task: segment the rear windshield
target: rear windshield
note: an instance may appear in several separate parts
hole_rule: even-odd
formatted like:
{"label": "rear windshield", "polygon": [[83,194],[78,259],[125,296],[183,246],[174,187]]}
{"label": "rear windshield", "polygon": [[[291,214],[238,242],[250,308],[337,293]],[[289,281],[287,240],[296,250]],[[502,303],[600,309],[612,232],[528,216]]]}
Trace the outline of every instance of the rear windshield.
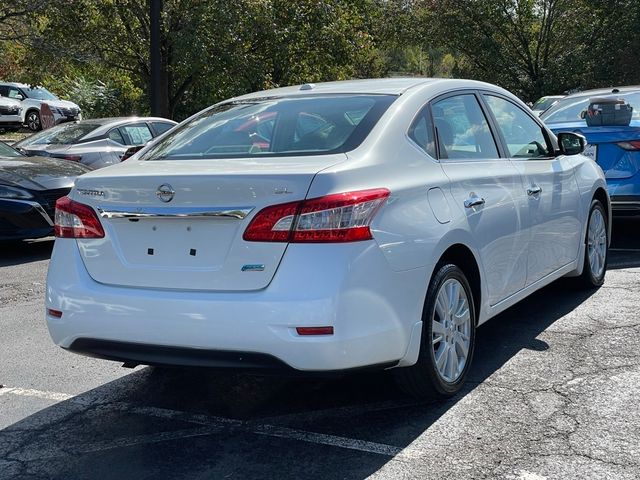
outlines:
{"label": "rear windshield", "polygon": [[535,103],[532,107],[532,110],[541,110],[543,111],[547,109],[555,103],[559,101],[560,100],[559,98],[549,97],[543,97],[538,100]]}
{"label": "rear windshield", "polygon": [[300,155],[312,155],[343,152],[351,150],[360,144],[396,97],[389,95],[313,95],[315,96],[254,99],[220,104],[208,109],[170,133],[142,156],[140,160],[195,159]]}
{"label": "rear windshield", "polygon": [[541,115],[541,119],[548,124],[567,122],[584,121],[581,117],[581,112],[585,111],[590,103],[591,98],[599,98],[606,97],[619,98],[623,99],[633,107],[632,119],[636,120],[640,119],[640,90],[639,92],[614,94],[608,95],[590,95],[575,97],[567,97],[561,100]]}
{"label": "rear windshield", "polygon": [[35,134],[16,144],[17,147],[26,148],[35,145],[55,144],[62,145],[67,145],[76,143],[80,139],[101,126],[100,124],[86,123],[75,124],[73,123],[67,123],[47,129]]}

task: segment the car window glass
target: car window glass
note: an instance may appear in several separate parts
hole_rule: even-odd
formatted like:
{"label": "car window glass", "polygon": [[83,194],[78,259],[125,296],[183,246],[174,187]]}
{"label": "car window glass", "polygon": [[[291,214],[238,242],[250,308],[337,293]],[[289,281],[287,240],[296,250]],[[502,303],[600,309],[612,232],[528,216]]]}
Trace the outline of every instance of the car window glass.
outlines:
{"label": "car window glass", "polygon": [[436,159],[436,153],[434,133],[433,125],[431,119],[428,109],[424,108],[419,114],[411,126],[408,133],[409,137],[427,153],[432,157]]}
{"label": "car window glass", "polygon": [[120,131],[116,127],[116,129],[111,130],[108,135],[108,138],[122,145],[125,145],[125,141]]}
{"label": "car window glass", "polygon": [[153,122],[152,124],[154,128],[157,133],[157,135],[160,135],[172,128],[174,124],[163,122]]}
{"label": "car window glass", "polygon": [[223,158],[292,155],[310,155],[350,150],[358,145],[371,130],[380,117],[396,97],[388,95],[320,95],[293,97],[249,99],[221,104],[207,110],[188,122],[173,130],[143,155],[142,160],[161,158],[166,159]]}
{"label": "car window glass", "polygon": [[473,94],[463,94],[449,97],[434,103],[432,109],[440,150],[440,158],[457,159],[490,159],[499,157],[495,141],[489,127],[488,123],[476,98]]}
{"label": "car window glass", "polygon": [[548,144],[542,128],[527,114],[516,105],[509,101],[502,98],[491,95],[484,95],[489,107],[496,119],[499,128],[506,142],[510,157],[523,158],[548,157],[551,151]]}
{"label": "car window glass", "polygon": [[21,92],[16,88],[12,87],[10,87],[8,92],[8,96],[9,98],[18,99],[20,95],[21,96],[22,96]]}
{"label": "car window glass", "polygon": [[43,130],[20,141],[15,144],[16,147],[21,147],[26,148],[33,145],[56,144],[74,144],[93,131],[101,126],[100,124],[86,123],[67,123]]}
{"label": "car window glass", "polygon": [[119,128],[120,132],[124,139],[125,145],[142,145],[152,139],[152,135],[147,125],[143,124],[136,124],[134,125],[128,125]]}

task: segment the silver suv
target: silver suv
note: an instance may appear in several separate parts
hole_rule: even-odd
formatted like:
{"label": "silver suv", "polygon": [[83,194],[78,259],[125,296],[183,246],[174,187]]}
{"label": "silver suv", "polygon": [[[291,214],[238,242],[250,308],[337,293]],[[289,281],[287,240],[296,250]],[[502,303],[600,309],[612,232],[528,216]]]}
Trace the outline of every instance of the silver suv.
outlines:
{"label": "silver suv", "polygon": [[55,124],[72,121],[81,120],[81,110],[79,106],[72,102],[60,99],[43,87],[31,87],[25,84],[9,82],[0,82],[0,96],[20,101],[22,105],[21,123],[33,131],[37,131],[41,130],[40,111],[42,103],[48,104],[54,116]]}

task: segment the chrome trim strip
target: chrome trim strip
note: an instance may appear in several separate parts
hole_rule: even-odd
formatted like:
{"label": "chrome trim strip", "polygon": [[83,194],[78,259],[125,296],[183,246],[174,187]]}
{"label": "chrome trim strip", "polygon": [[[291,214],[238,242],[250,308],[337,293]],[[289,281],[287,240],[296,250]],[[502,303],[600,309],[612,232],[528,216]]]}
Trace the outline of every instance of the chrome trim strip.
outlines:
{"label": "chrome trim strip", "polygon": [[102,218],[112,219],[117,218],[203,218],[214,218],[218,217],[229,218],[244,219],[255,207],[221,207],[217,208],[205,207],[143,207],[137,208],[133,207],[129,207],[125,209],[108,209],[98,206],[97,210]]}

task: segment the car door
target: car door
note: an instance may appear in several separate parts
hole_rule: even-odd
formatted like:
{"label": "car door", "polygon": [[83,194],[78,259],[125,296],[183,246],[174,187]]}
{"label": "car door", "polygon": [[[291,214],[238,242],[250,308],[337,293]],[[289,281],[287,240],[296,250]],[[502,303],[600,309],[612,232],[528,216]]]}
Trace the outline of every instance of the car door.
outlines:
{"label": "car door", "polygon": [[521,209],[522,185],[518,172],[510,160],[500,153],[498,145],[476,92],[466,91],[437,98],[430,104],[436,129],[438,156],[444,171],[450,181],[451,194],[460,214],[460,228],[470,231],[480,258],[486,281],[487,300],[494,305],[523,288],[526,280],[526,253],[529,239]]}
{"label": "car door", "polygon": [[579,205],[579,193],[571,160],[563,155],[555,156],[554,148],[545,129],[525,110],[507,98],[491,93],[484,93],[483,97],[496,123],[499,134],[514,165],[522,177],[523,188],[527,193],[527,202],[529,225],[531,232],[531,242],[528,255],[527,268],[527,286],[575,260],[579,248],[581,232],[581,223],[578,217]]}

